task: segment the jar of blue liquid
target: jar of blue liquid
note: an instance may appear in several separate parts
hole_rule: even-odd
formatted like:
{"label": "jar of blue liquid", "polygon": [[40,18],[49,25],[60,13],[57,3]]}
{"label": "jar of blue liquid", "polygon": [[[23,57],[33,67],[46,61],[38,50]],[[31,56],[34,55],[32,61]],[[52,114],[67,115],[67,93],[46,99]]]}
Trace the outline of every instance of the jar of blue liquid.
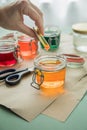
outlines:
{"label": "jar of blue liquid", "polygon": [[[47,51],[54,51],[58,49],[59,48],[60,40],[60,30],[58,26],[46,26],[45,29],[44,37],[49,44],[50,45],[50,49]],[[41,43],[41,46],[44,50],[44,47]]]}

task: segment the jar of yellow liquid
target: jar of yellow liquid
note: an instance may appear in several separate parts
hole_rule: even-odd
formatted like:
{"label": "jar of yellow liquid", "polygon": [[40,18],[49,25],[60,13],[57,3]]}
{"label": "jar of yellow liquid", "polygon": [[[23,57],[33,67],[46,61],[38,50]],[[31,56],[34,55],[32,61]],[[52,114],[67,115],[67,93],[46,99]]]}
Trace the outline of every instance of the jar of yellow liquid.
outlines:
{"label": "jar of yellow liquid", "polygon": [[66,60],[62,57],[54,55],[53,56],[47,55],[45,56],[40,56],[35,59],[34,64],[35,68],[34,69],[34,73],[32,78],[32,82],[31,85],[35,88],[41,90],[41,92],[45,95],[55,95],[59,93],[63,92],[64,88],[65,79],[66,67]]}

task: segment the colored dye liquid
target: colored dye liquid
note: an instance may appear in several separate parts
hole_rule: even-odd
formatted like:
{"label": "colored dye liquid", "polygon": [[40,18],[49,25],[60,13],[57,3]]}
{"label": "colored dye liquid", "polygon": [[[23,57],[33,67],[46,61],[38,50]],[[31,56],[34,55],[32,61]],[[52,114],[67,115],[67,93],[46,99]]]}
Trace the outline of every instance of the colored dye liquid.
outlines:
{"label": "colored dye liquid", "polygon": [[17,54],[14,54],[14,51],[10,52],[5,52],[1,53],[0,51],[0,67],[7,67],[15,65],[17,62]]}
{"label": "colored dye liquid", "polygon": [[36,56],[38,47],[37,48],[37,44],[35,40],[30,41],[30,38],[23,36],[18,40],[18,43],[20,47],[20,51],[23,59],[27,60],[30,59],[34,58]]}
{"label": "colored dye liquid", "polygon": [[[60,29],[56,26],[46,26],[45,28],[45,32],[44,37],[48,43],[50,47],[48,51],[54,51],[58,49],[60,44]],[[44,49],[44,46],[41,44],[42,49]]]}
{"label": "colored dye liquid", "polygon": [[[42,72],[44,76],[44,80],[40,87],[40,88],[44,94],[45,95],[49,95],[47,96],[52,95],[54,95],[59,93],[63,93],[64,92],[64,88],[65,76],[66,69],[64,67],[63,69],[56,71],[58,70],[54,71],[49,71],[51,72],[47,71],[42,71]],[[59,62],[52,63],[48,62],[50,63],[45,63],[45,66],[52,66],[52,67],[57,65],[60,64],[60,60]],[[38,84],[40,81],[40,77],[41,76],[37,75],[37,80]]]}

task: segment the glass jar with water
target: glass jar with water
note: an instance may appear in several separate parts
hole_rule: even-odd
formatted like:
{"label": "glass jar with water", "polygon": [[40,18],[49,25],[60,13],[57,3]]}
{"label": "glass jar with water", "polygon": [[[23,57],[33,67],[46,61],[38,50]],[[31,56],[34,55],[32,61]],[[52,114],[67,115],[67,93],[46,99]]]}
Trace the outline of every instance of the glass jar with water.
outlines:
{"label": "glass jar with water", "polygon": [[76,50],[80,51],[81,52],[87,53],[87,23],[77,23],[79,24],[75,24],[72,26],[73,34],[73,44]]}

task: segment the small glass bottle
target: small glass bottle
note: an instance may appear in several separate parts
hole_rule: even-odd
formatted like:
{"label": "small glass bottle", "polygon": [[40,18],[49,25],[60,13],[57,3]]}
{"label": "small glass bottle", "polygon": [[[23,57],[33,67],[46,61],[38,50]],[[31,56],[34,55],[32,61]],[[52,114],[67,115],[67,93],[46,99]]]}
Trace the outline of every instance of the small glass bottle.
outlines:
{"label": "small glass bottle", "polygon": [[54,95],[62,92],[62,91],[64,87],[65,76],[66,68],[66,60],[62,57],[54,55],[53,56],[48,55],[44,56],[40,56],[35,59],[34,64],[35,67],[34,72],[32,79],[32,84],[31,84],[34,88],[42,90],[40,91],[44,93],[43,94],[47,96],[48,95]]}
{"label": "small glass bottle", "polygon": [[81,52],[87,53],[87,23],[77,23],[79,24],[75,24],[72,26],[73,34],[73,44],[76,50],[80,51]]}

